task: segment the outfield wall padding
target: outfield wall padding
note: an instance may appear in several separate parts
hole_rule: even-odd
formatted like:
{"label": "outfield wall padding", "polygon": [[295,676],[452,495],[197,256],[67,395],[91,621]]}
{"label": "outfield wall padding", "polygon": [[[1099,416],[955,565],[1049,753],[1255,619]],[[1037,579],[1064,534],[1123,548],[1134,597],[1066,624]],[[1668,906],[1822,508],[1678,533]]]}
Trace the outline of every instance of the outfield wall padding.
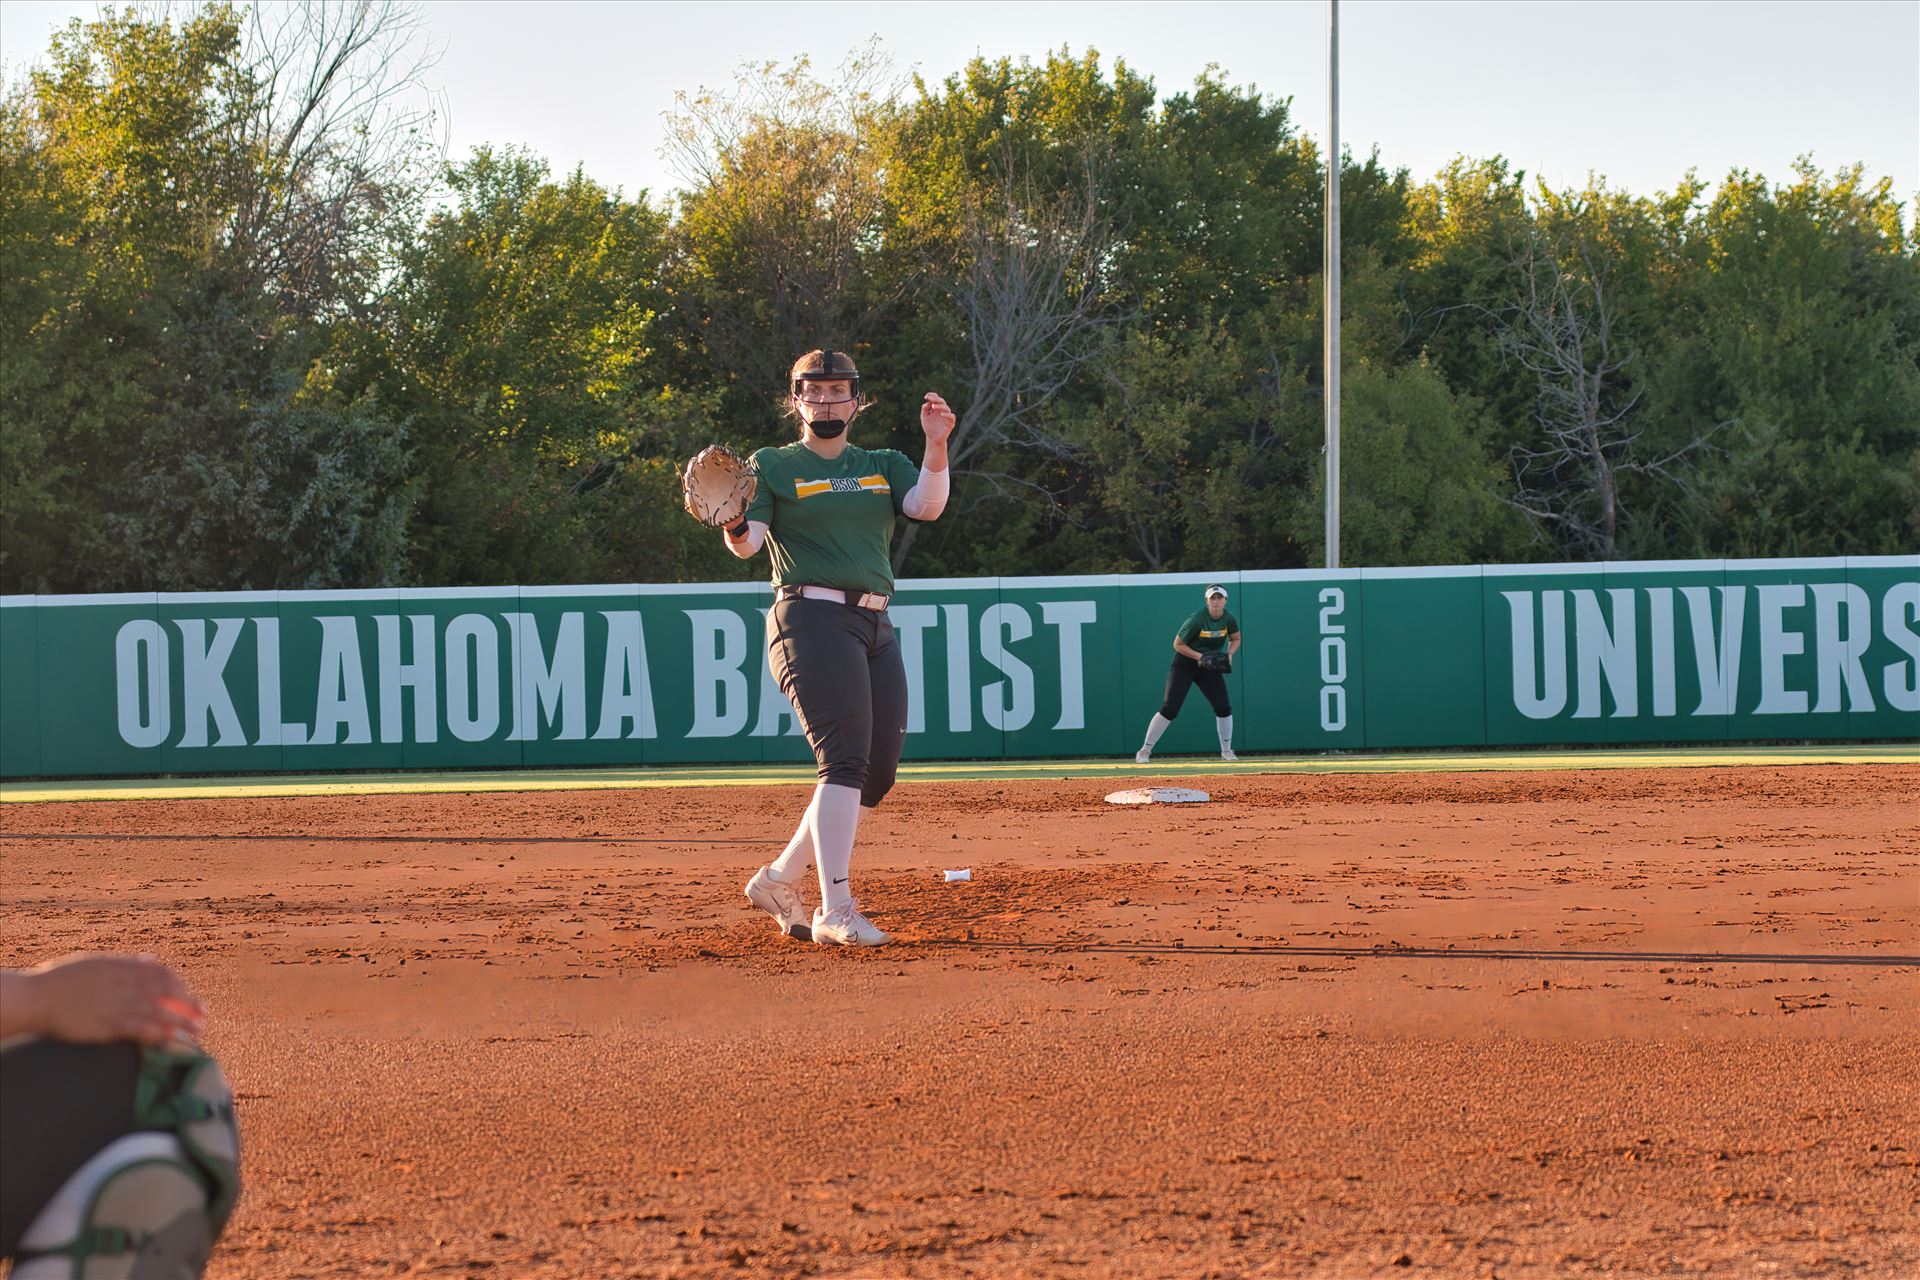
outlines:
{"label": "outfield wall padding", "polygon": [[[910,679],[909,759],[1130,755],[1161,700],[1173,635],[1212,581],[1226,584],[1246,641],[1230,680],[1237,746],[1244,751],[1830,739],[1920,739],[1920,556],[903,581],[890,611]],[[766,671],[762,624],[772,593],[764,584],[702,584],[0,597],[0,777],[78,776],[554,765],[632,765],[809,760],[793,712]],[[1159,746],[1161,755],[1215,751],[1213,717],[1197,693]]]}

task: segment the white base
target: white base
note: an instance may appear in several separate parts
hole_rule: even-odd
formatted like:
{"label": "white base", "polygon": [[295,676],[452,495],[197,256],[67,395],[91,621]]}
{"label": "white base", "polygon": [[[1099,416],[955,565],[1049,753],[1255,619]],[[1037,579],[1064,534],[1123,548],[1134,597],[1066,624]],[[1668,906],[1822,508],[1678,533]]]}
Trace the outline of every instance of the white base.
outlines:
{"label": "white base", "polygon": [[1125,805],[1161,803],[1204,803],[1210,800],[1209,793],[1195,789],[1180,787],[1158,787],[1123,790],[1105,796],[1107,803]]}

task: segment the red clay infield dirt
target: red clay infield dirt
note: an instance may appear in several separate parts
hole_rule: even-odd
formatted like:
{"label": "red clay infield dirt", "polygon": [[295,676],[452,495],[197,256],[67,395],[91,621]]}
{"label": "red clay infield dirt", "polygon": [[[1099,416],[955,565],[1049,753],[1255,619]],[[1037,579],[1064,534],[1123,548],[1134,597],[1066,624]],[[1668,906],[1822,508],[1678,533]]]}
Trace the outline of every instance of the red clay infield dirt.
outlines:
{"label": "red clay infield dirt", "polygon": [[1920,766],[1848,766],[1180,779],[1213,792],[1207,807],[1114,808],[1110,780],[904,784],[862,831],[854,885],[897,946],[856,954],[787,941],[743,902],[739,885],[784,842],[807,794],[799,787],[9,805],[0,817],[5,899],[0,962],[20,965],[77,949],[149,949],[179,967],[212,1007],[209,1037],[241,1097],[247,1187],[209,1276],[1654,1276],[1920,1276]]}

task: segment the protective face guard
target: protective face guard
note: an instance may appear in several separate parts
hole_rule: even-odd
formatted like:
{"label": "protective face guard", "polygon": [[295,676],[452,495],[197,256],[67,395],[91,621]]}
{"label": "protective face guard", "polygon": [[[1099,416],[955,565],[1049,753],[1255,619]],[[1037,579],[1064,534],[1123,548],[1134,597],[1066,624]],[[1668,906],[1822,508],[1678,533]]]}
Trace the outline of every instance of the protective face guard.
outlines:
{"label": "protective face guard", "polygon": [[[851,403],[858,404],[860,387],[860,375],[850,367],[852,363],[835,351],[827,350],[822,353],[822,369],[804,371],[793,376],[790,385],[790,394],[797,400],[802,400],[805,384],[812,382],[845,382],[850,384],[850,396],[847,400],[813,401],[807,402],[822,407]],[[848,366],[842,369],[835,369],[836,362]]]}
{"label": "protective face guard", "polygon": [[[796,406],[806,405],[817,416],[801,415],[814,435],[827,439],[835,438],[844,432],[859,412],[859,374],[851,368],[835,369],[837,351],[823,351],[822,369],[805,371],[793,376],[790,383],[790,392]],[[806,399],[802,393],[809,382],[846,382],[851,387],[848,398],[823,401]],[[838,416],[840,406],[849,406],[844,417]],[[833,417],[817,417],[823,411],[833,412]],[[841,357],[840,361],[850,366],[852,362]]]}

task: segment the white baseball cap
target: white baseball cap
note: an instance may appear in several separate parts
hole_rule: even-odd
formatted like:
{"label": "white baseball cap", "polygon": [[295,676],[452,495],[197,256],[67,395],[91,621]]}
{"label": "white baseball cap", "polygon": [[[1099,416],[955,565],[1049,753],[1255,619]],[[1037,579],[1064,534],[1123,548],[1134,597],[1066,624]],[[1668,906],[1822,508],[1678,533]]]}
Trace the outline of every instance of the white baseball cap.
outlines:
{"label": "white baseball cap", "polygon": [[1226,598],[1228,593],[1224,587],[1217,584],[1207,586],[1205,593],[1205,597],[1209,599],[1217,595],[1222,598]]}

